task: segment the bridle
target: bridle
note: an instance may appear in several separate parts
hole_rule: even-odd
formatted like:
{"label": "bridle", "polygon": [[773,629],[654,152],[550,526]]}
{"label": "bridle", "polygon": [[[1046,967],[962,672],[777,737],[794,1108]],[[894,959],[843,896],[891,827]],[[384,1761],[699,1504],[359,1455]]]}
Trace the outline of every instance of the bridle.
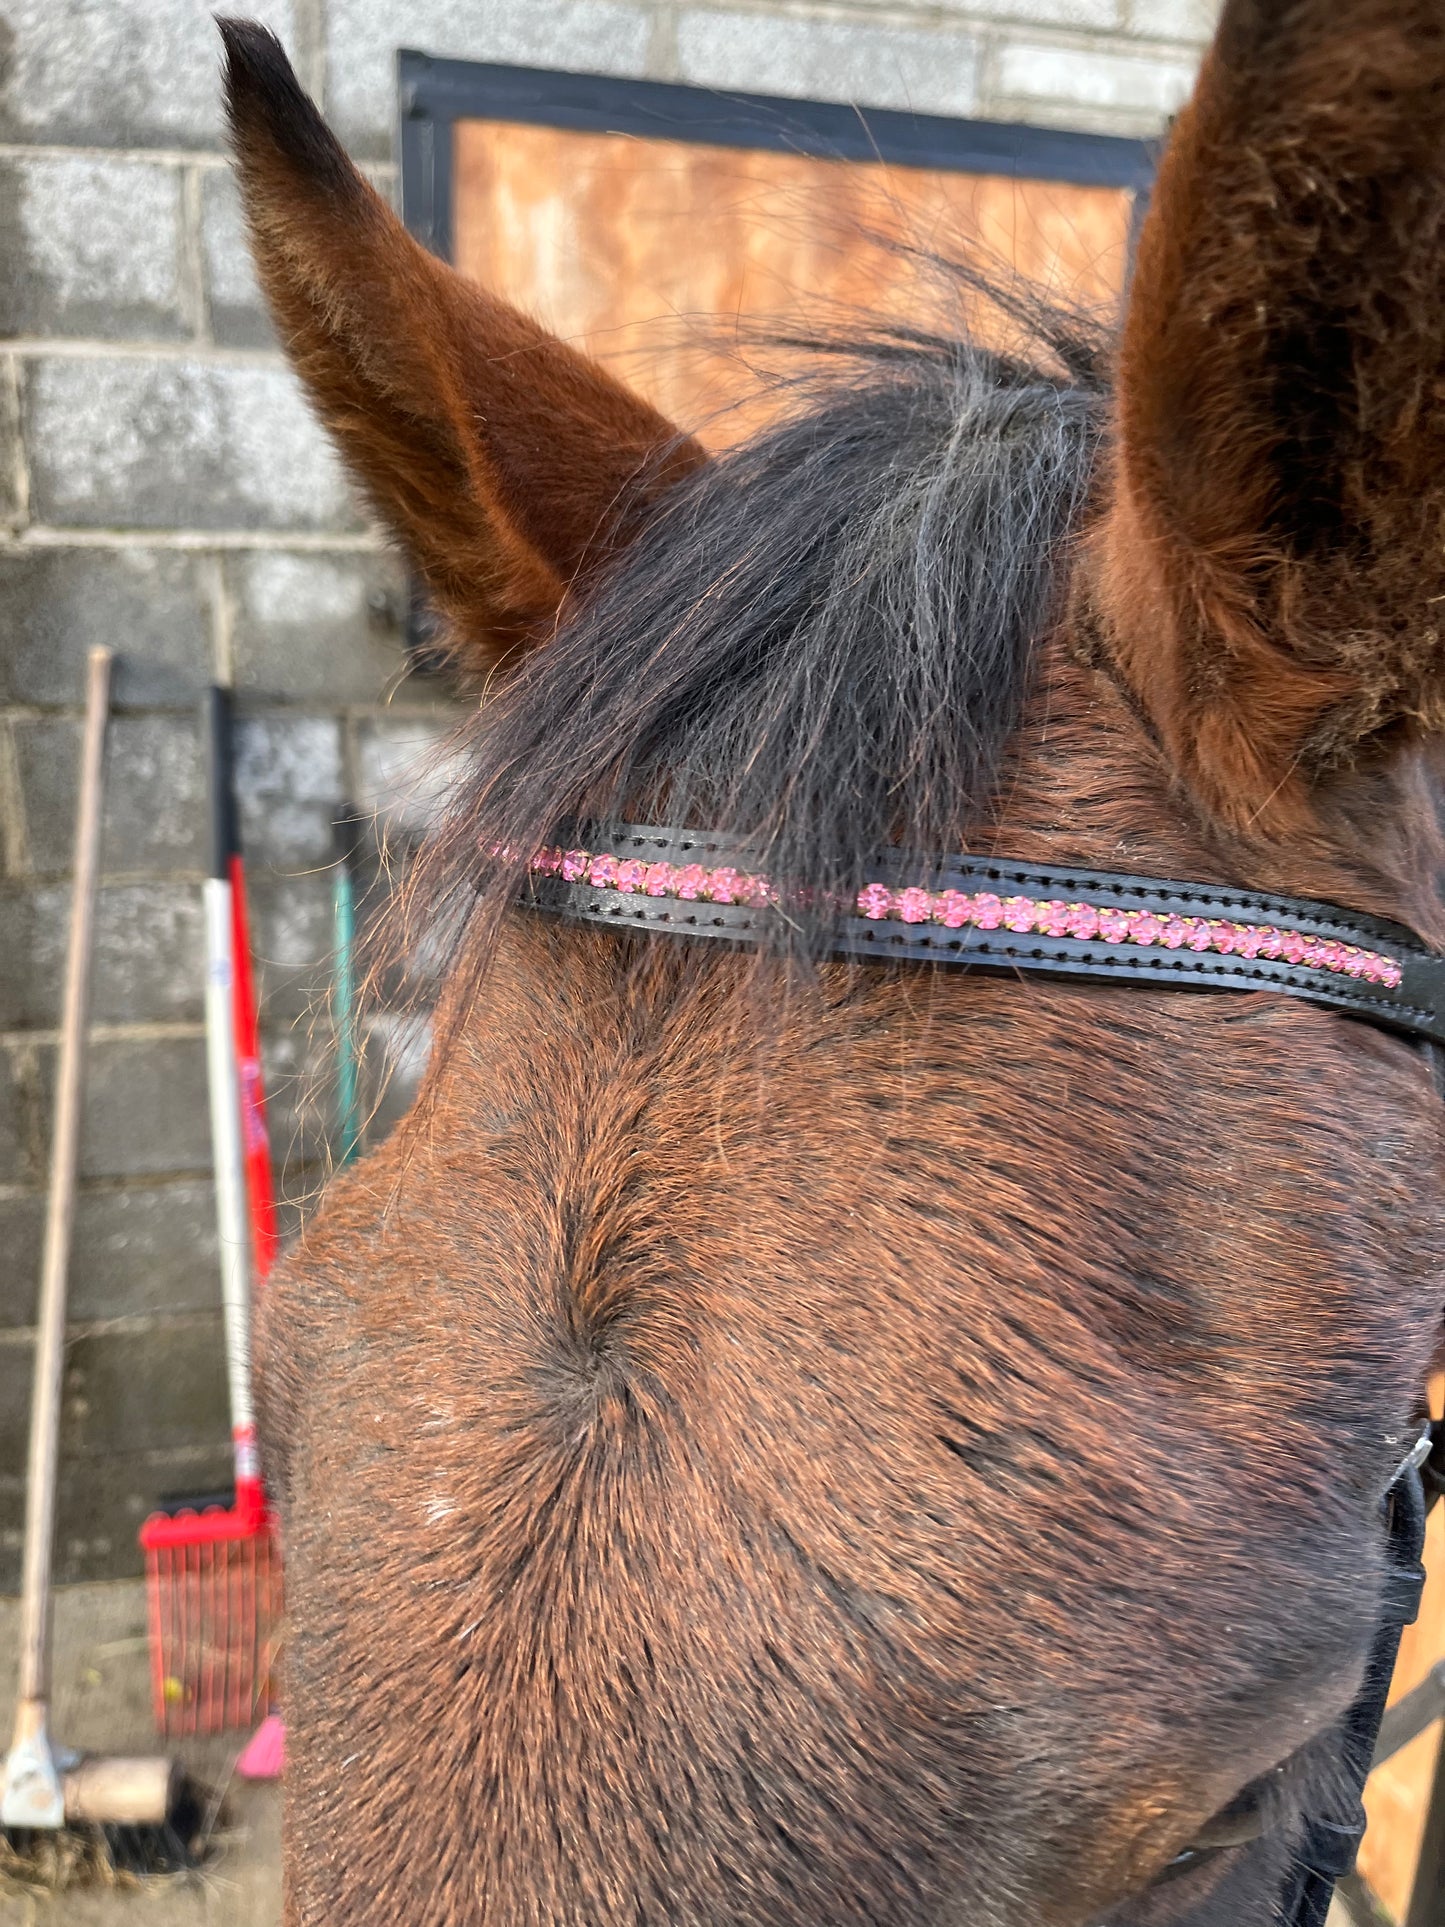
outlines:
{"label": "bridle", "polygon": [[[765,873],[747,866],[746,846],[737,839],[690,829],[621,825],[574,829],[530,858],[524,906],[573,921],[751,946],[777,941],[780,919],[817,924],[819,956],[933,963],[978,970],[1173,988],[1279,992],[1349,1014],[1437,1048],[1445,1044],[1445,962],[1403,926],[1325,903],[1227,887],[1052,866],[887,851],[851,902],[821,904],[806,891],[785,892]],[[1397,1468],[1382,1499],[1390,1557],[1377,1627],[1362,1686],[1339,1726],[1344,1801],[1328,1811],[1307,1816],[1278,1917],[1285,1927],[1323,1927],[1337,1882],[1352,1869],[1365,1824],[1361,1795],[1374,1757],[1402,1631],[1417,1615],[1425,1575],[1421,1561],[1428,1505],[1445,1491],[1445,1427],[1428,1424]],[[1256,1840],[1266,1829],[1262,1798],[1249,1789],[1159,1876],[1173,1878],[1214,1855]]]}

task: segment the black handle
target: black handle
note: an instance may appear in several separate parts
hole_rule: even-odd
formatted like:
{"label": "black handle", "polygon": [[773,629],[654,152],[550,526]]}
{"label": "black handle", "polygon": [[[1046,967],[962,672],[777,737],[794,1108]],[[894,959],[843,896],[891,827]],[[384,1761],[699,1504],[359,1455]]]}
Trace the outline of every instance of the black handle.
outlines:
{"label": "black handle", "polygon": [[207,738],[210,820],[210,875],[223,879],[228,876],[231,857],[239,852],[240,845],[234,782],[232,705],[230,691],[219,685],[210,685],[207,690],[204,704]]}
{"label": "black handle", "polygon": [[354,804],[343,802],[332,819],[334,859],[354,873],[357,867],[366,818]]}

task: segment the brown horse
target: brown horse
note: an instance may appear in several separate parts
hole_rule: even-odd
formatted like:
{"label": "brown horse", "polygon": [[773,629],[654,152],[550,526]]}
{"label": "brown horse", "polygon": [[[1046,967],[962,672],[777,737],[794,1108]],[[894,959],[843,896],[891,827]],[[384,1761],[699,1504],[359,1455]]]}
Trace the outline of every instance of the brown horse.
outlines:
{"label": "brown horse", "polygon": [[[294,363],[368,493],[428,580],[464,669],[508,668],[477,722],[476,767],[432,870],[471,909],[423,1102],[387,1146],[339,1178],[266,1300],[259,1343],[267,1448],[285,1511],[289,1598],[288,1922],[728,1927],[1269,1923],[1301,1814],[1331,1771],[1330,1730],[1358,1687],[1386,1564],[1378,1501],[1418,1414],[1441,1332],[1445,1137],[1429,1062],[1413,1042],[1273,992],[1196,993],[827,959],[804,918],[765,952],[599,930],[512,908],[527,860],[567,819],[636,816],[739,833],[826,918],[890,843],[1303,893],[1445,937],[1445,231],[1445,16],[1438,0],[1233,0],[1163,163],[1117,348],[1006,292],[1023,347],[1008,355],[904,329],[838,348],[809,400],[749,447],[715,462],[593,364],[422,253],[351,167],[264,31],[227,25],[229,107],[258,264]],[[1150,1886],[1213,1814],[1278,1766],[1265,1836]]]}

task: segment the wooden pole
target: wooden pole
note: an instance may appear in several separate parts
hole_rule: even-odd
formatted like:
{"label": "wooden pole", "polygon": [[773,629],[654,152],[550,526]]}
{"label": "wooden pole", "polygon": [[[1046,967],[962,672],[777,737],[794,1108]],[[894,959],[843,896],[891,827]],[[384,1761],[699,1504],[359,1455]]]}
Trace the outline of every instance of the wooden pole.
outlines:
{"label": "wooden pole", "polygon": [[113,652],[98,646],[90,651],[74,866],[74,886],[62,1012],[54,1129],[43,1258],[28,1459],[19,1682],[21,1704],[43,1707],[50,1694],[50,1598],[63,1374],[67,1279],[73,1229],[82,1104],[83,1071],[90,996],[90,967],[100,843],[103,763]]}

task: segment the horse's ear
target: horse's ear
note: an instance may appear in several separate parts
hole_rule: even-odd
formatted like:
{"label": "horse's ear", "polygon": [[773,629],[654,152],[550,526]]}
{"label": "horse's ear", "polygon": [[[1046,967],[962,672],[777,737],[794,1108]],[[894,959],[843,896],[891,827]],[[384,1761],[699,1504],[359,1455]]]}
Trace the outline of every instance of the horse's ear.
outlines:
{"label": "horse's ear", "polygon": [[284,342],[309,394],[373,504],[406,545],[450,627],[461,667],[477,670],[549,627],[572,586],[634,534],[657,497],[704,458],[696,445],[582,354],[460,277],[421,248],[355,169],[299,84],[277,39],[255,23],[222,20],[226,97],[238,171],[260,277]]}
{"label": "horse's ear", "polygon": [[1312,781],[1393,724],[1445,729],[1445,19],[1437,0],[1228,0],[1215,43],[1165,157],[1140,243],[1120,362],[1115,489],[1094,578],[1107,648],[1147,712],[1178,772],[1210,815],[1236,828],[1281,833],[1309,814]]}

